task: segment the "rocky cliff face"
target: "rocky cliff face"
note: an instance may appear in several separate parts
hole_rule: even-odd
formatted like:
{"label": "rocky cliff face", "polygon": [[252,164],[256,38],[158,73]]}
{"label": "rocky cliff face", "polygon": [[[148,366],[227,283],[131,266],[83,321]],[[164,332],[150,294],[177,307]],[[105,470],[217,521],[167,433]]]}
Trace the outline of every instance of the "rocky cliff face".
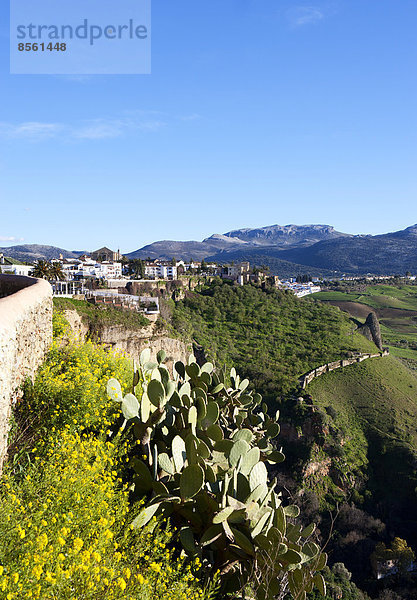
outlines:
{"label": "rocky cliff face", "polygon": [[168,368],[172,371],[173,364],[178,360],[186,362],[190,353],[192,353],[192,346],[184,343],[183,341],[169,337],[167,333],[159,330],[154,323],[142,328],[133,330],[124,327],[120,325],[113,325],[101,326],[99,330],[93,331],[84,323],[78,313],[74,310],[67,310],[64,314],[70,325],[74,336],[81,341],[88,337],[98,340],[110,348],[124,352],[137,361],[143,349],[148,348],[151,350],[151,360],[156,360],[156,355],[159,350],[164,349],[167,355],[166,363]]}
{"label": "rocky cliff face", "polygon": [[365,323],[359,328],[359,332],[363,334],[367,339],[375,343],[376,346],[382,351],[382,339],[379,321],[374,312],[370,312],[367,317]]}

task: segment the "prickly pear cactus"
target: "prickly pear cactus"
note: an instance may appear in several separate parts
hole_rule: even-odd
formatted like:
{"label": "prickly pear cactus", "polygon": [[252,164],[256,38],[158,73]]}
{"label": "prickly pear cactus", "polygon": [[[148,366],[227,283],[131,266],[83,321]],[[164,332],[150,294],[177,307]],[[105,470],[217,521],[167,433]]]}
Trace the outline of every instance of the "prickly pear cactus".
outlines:
{"label": "prickly pear cactus", "polygon": [[209,362],[200,367],[192,355],[186,364],[176,362],[173,379],[164,365],[165,352],[158,352],[157,363],[150,362],[150,352],[144,350],[132,384],[138,398],[132,392],[123,397],[119,383],[113,379],[108,382],[108,395],[115,401],[121,403],[124,435],[134,434],[139,445],[139,453],[130,460],[133,498],[147,496],[147,503],[132,525],[138,528],[145,526],[154,518],[169,518],[180,531],[180,539],[186,553],[200,557],[208,567],[220,570],[229,590],[242,589],[250,578],[258,600],[279,598],[289,591],[296,600],[303,600],[314,585],[325,595],[324,581],[319,572],[326,564],[326,556],[311,539],[315,525],[303,529],[293,521],[299,513],[297,506],[283,506],[275,481],[269,481],[268,466],[284,461],[284,454],[272,442],[279,432],[278,413],[271,419],[259,393],[249,390],[249,380],[242,379],[233,368],[228,379],[223,372],[217,373]]}

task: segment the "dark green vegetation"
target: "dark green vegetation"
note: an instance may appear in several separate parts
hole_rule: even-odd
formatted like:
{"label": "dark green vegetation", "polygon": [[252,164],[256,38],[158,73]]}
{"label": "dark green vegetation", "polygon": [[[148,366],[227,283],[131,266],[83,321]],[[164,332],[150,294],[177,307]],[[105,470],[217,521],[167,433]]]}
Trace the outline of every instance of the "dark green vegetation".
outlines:
{"label": "dark green vegetation", "polygon": [[[343,600],[368,600],[369,596],[358,589],[354,582],[351,581],[352,575],[345,566],[344,564],[339,562],[334,564],[332,568],[327,567],[323,570],[323,574],[326,580],[327,586],[327,594],[326,598],[343,598]],[[321,596],[316,592],[312,595],[311,600],[323,600]],[[395,600],[395,598],[390,599],[388,598],[385,600]]]}
{"label": "dark green vegetation", "polygon": [[[387,501],[396,500],[403,494],[408,494],[404,487],[399,491],[394,482],[407,470],[410,487],[414,498],[414,489],[417,484],[414,474],[410,480],[410,461],[404,460],[408,454],[410,460],[417,446],[417,378],[414,373],[393,356],[363,362],[347,368],[338,370],[315,379],[308,388],[318,406],[325,408],[330,404],[335,412],[335,421],[346,430],[347,444],[350,438],[355,441],[367,439],[367,460],[380,453],[379,460],[372,464],[372,477],[383,475],[383,482],[378,483],[387,487],[383,493]],[[417,516],[411,513],[400,518],[405,528],[417,527]],[[368,446],[371,441],[377,443],[376,447]],[[379,465],[381,472],[375,470],[375,464]],[[391,484],[387,486],[387,478]]]}
{"label": "dark green vegetation", "polygon": [[[377,583],[371,572],[370,557],[378,541],[389,543],[396,534],[402,537],[413,547],[417,546],[416,494],[417,420],[417,378],[412,370],[395,356],[372,359],[323,375],[310,384],[301,400],[296,388],[297,375],[354,351],[375,351],[375,346],[353,331],[366,317],[373,305],[387,304],[386,298],[392,293],[401,310],[412,309],[415,286],[392,291],[389,286],[352,290],[352,296],[336,291],[327,296],[333,302],[355,304],[353,318],[327,303],[317,302],[316,297],[299,300],[288,293],[245,286],[240,288],[219,284],[213,284],[199,293],[189,294],[184,301],[177,303],[172,320],[174,327],[183,335],[191,337],[218,366],[233,360],[240,375],[250,377],[267,400],[271,408],[279,406],[282,414],[282,434],[278,439],[286,453],[284,484],[302,506],[302,513],[320,521],[324,542],[332,526],[327,511],[338,514],[330,543],[331,562],[343,562],[352,573],[354,581],[376,598],[385,584],[398,591],[400,583],[393,578]],[[402,598],[410,598],[410,583],[405,585]],[[348,597],[362,598],[352,585]],[[364,297],[369,304],[361,304]]]}
{"label": "dark green vegetation", "polygon": [[333,424],[343,436],[342,459],[353,474],[352,487],[348,491],[350,498],[359,508],[385,524],[385,531],[374,524],[370,527],[366,520],[361,518],[360,526],[340,530],[337,524],[334,555],[363,579],[369,576],[369,553],[380,534],[391,536],[398,535],[405,539],[415,548],[417,544],[417,518],[415,513],[417,480],[416,471],[417,449],[417,375],[395,357],[388,357],[366,361],[328,374],[314,380],[308,387],[316,405],[325,410],[330,406]]}
{"label": "dark green vegetation", "polygon": [[107,387],[110,397],[121,407],[124,419],[120,421],[120,431],[129,436],[132,476],[131,499],[142,500],[146,494],[145,506],[131,525],[139,530],[154,520],[168,518],[179,532],[183,549],[188,555],[201,561],[208,576],[220,572],[221,598],[232,596],[236,600],[243,600],[248,596],[254,600],[274,600],[287,589],[293,600],[306,600],[306,592],[312,592],[314,585],[324,593],[324,583],[319,571],[325,566],[327,558],[314,541],[315,524],[310,523],[305,527],[293,521],[301,513],[296,505],[284,505],[267,467],[282,462],[285,456],[275,449],[272,440],[280,433],[276,418],[268,416],[260,394],[249,390],[249,380],[240,378],[233,367],[229,373],[216,372],[212,363],[197,364],[193,355],[186,362],[176,361],[172,380],[164,362],[166,355],[162,349],[157,355],[157,362],[150,362],[151,352],[146,348],[141,354],[134,380],[135,397],[132,393],[124,395],[117,379],[110,379]]}
{"label": "dark green vegetation", "polygon": [[350,352],[360,350],[366,352],[375,351],[376,347],[359,334],[352,332],[352,324],[348,317],[335,308],[318,302],[313,299],[298,300],[292,293],[273,289],[265,291],[253,286],[238,287],[215,282],[199,293],[188,294],[186,299],[176,304],[172,320],[174,328],[186,338],[194,340],[203,347],[207,358],[215,361],[218,366],[235,364],[241,374],[250,378],[256,388],[260,388],[267,401],[273,402],[282,394],[294,388],[300,375],[327,362],[348,356]]}
{"label": "dark green vegetation", "polygon": [[85,301],[66,298],[54,298],[54,307],[60,310],[76,310],[81,317],[84,323],[88,326],[91,333],[91,338],[100,333],[100,329],[105,326],[118,325],[125,327],[127,329],[134,329],[141,328],[149,324],[149,320],[141,314],[133,311],[108,307],[97,306]]}

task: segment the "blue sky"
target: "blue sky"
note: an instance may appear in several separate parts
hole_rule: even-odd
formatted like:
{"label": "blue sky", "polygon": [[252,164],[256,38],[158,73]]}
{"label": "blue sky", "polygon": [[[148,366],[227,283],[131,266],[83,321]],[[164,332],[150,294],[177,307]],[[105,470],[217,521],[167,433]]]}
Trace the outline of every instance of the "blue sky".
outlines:
{"label": "blue sky", "polygon": [[152,0],[152,74],[101,76],[9,75],[8,8],[2,2],[0,38],[0,246],[21,243],[53,244],[68,249],[92,249],[105,245],[127,252],[159,239],[199,239],[236,228],[281,224],[327,223],[349,233],[379,233],[401,229],[417,222],[416,200],[417,158],[417,95],[415,26],[417,18],[416,0],[338,0],[302,2],[282,0]]}

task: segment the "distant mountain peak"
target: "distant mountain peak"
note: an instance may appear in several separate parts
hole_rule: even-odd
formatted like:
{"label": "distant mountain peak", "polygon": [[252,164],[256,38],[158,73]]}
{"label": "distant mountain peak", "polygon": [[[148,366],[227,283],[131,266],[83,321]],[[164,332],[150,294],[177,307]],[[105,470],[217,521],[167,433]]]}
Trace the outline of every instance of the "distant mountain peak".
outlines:
{"label": "distant mountain peak", "polygon": [[297,225],[293,224],[283,225],[276,224],[259,228],[244,228],[230,231],[224,234],[224,237],[229,238],[238,239],[257,246],[262,245],[286,246],[295,244],[310,245],[319,241],[326,239],[344,236],[349,236],[349,234],[342,233],[335,230],[333,226],[322,224],[317,224]]}
{"label": "distant mountain peak", "polygon": [[246,244],[247,242],[242,240],[238,238],[233,238],[229,236],[226,234],[213,234],[213,235],[203,240],[203,243],[218,242],[222,242],[228,245],[235,243],[241,244]]}

